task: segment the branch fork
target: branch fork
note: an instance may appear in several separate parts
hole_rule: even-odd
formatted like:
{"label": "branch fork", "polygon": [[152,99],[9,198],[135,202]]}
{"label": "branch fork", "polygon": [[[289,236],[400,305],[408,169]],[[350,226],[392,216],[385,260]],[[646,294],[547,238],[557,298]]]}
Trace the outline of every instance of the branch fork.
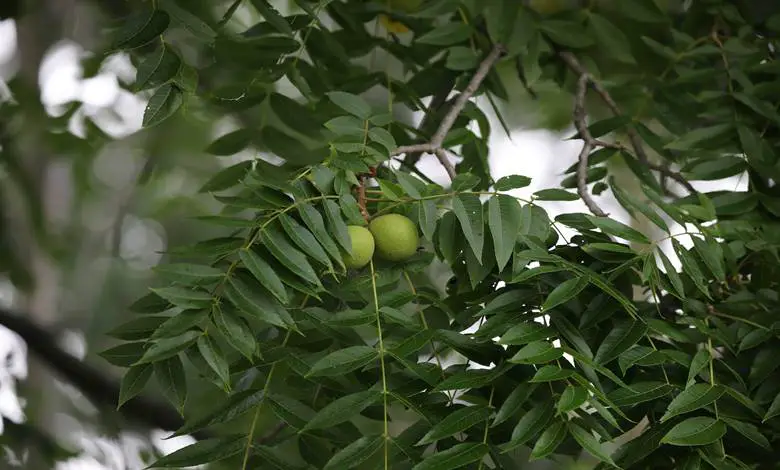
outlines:
{"label": "branch fork", "polygon": [[593,81],[589,73],[585,72],[580,75],[578,80],[575,98],[575,102],[573,114],[575,127],[584,143],[578,157],[577,176],[577,187],[579,195],[590,211],[597,216],[605,216],[607,215],[592,198],[588,192],[587,183],[588,157],[595,147],[605,144],[594,139],[588,128],[587,121],[587,113],[585,107],[585,101],[588,87]]}
{"label": "branch fork", "polygon": [[398,147],[389,155],[393,157],[409,153],[431,153],[435,155],[451,179],[456,178],[456,171],[443,144],[444,140],[467,103],[476,92],[492,68],[504,53],[504,47],[497,43],[489,54],[480,64],[471,80],[465,89],[460,93],[452,106],[445,115],[437,130],[429,142]]}
{"label": "branch fork", "polygon": [[[614,143],[603,142],[594,138],[587,127],[587,115],[585,107],[585,98],[589,87],[598,95],[615,116],[624,115],[610,94],[588,71],[571,52],[564,51],[559,53],[560,57],[570,70],[579,75],[575,97],[575,104],[573,113],[574,123],[584,143],[578,158],[577,177],[578,193],[590,211],[597,216],[603,216],[607,215],[595,202],[587,191],[587,179],[588,157],[594,148],[599,147],[614,148],[620,150],[627,150],[624,146]],[[695,194],[696,190],[682,175],[664,166],[650,162],[647,154],[644,149],[642,139],[633,127],[628,127],[626,131],[631,146],[640,163],[651,170],[659,172],[662,176],[671,178],[686,188],[690,193]]]}

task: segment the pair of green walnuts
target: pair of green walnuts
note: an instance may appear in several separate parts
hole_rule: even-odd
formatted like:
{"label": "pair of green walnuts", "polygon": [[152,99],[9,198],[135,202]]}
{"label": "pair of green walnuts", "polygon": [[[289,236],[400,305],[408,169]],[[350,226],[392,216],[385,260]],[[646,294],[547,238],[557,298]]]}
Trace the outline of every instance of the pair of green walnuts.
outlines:
{"label": "pair of green walnuts", "polygon": [[382,259],[397,262],[406,260],[416,253],[419,242],[417,227],[409,218],[399,214],[388,214],[377,217],[370,222],[367,228],[362,226],[352,225],[348,226],[352,247],[352,254],[344,256],[345,267],[352,269],[360,269],[369,263],[375,252]]}

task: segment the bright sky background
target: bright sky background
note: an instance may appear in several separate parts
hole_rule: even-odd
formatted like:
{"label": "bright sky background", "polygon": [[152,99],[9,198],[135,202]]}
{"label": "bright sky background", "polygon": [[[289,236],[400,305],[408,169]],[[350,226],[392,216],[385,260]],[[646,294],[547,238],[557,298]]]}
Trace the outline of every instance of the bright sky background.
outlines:
{"label": "bright sky background", "polygon": [[[62,113],[65,104],[81,101],[82,106],[71,126],[71,132],[81,136],[81,119],[91,119],[107,133],[119,139],[139,131],[146,100],[122,88],[120,82],[126,85],[133,83],[135,71],[126,56],[119,54],[108,59],[97,77],[84,79],[78,61],[86,52],[76,44],[63,41],[49,53],[41,67],[40,80],[43,101],[48,111],[54,115]],[[495,178],[513,174],[521,174],[532,178],[532,185],[511,193],[528,199],[534,191],[558,185],[564,170],[573,163],[580,148],[578,141],[563,141],[562,136],[546,131],[516,131],[508,139],[488,107],[481,103],[491,119],[495,130],[491,140],[491,167]],[[130,434],[123,435],[120,442],[96,435],[77,422],[63,415],[61,424],[72,430],[73,444],[83,449],[83,455],[59,466],[55,470],[118,470],[143,468],[141,461],[129,461],[134,453],[126,450],[145,446],[141,437]],[[12,333],[0,326],[0,359],[9,358],[8,367],[0,369],[0,415],[17,422],[24,419],[23,406],[15,392],[15,381],[25,379],[27,372],[25,345]],[[123,254],[127,252],[134,256],[145,255],[146,264],[152,265],[158,261],[164,238],[153,229],[138,223],[130,226],[124,236]],[[0,66],[12,59],[16,48],[16,34],[14,22],[0,20]],[[434,157],[430,156],[421,161],[421,169],[438,183],[446,184],[448,178]],[[155,431],[155,446],[167,453],[192,442],[191,438],[185,437],[163,441],[164,431]],[[543,203],[551,217],[564,212],[588,212],[581,201],[563,203]],[[605,211],[618,220],[628,222],[627,215],[610,196],[597,198]],[[695,185],[697,189],[710,190],[715,188],[744,189],[745,183],[737,178]],[[85,353],[83,340],[77,333],[69,334],[63,345],[80,357]],[[96,165],[96,176],[109,180],[117,176],[104,171],[115,167],[101,167]],[[0,75],[0,103],[12,98]],[[9,291],[0,286],[0,302],[8,302]],[[683,232],[683,228],[667,219],[673,233]],[[679,263],[668,247],[661,244],[674,263]],[[219,134],[230,132],[230,128],[217,125]],[[687,236],[679,240],[690,247]]]}

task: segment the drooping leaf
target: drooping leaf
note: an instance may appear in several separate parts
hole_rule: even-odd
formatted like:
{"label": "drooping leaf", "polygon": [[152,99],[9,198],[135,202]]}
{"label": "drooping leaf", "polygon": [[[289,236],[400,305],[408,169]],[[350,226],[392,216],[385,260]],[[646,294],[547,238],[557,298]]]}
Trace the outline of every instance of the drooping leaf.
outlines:
{"label": "drooping leaf", "polygon": [[556,365],[545,365],[537,370],[533,377],[529,379],[529,383],[538,383],[556,381],[568,379],[574,375],[574,371],[570,369],[564,369]]}
{"label": "drooping leaf", "polygon": [[293,246],[278,228],[267,226],[261,233],[260,237],[263,242],[265,247],[286,267],[303,280],[316,286],[320,285],[319,278],[304,254]]}
{"label": "drooping leaf", "polygon": [[725,393],[724,388],[717,385],[704,384],[700,383],[689,386],[674,398],[661,418],[661,423],[681,414],[688,413],[704,407],[712,403]]}
{"label": "drooping leaf", "polygon": [[276,416],[284,422],[297,429],[303,429],[307,424],[317,413],[307,405],[292,397],[277,394],[267,396],[266,400]]}
{"label": "drooping leaf", "polygon": [[489,408],[478,406],[471,406],[461,408],[449,414],[441,421],[432,427],[428,433],[418,442],[418,445],[428,444],[464,431],[480,423],[484,424],[491,412]]}
{"label": "drooping leaf", "polygon": [[174,78],[181,66],[181,60],[176,52],[175,52],[163,42],[152,55],[148,56],[139,66],[136,75],[135,90],[140,91],[162,85],[166,82]]}
{"label": "drooping leaf", "polygon": [[441,452],[437,452],[427,457],[421,462],[414,466],[411,470],[444,470],[460,468],[480,460],[489,452],[489,448],[486,444],[480,443],[461,443]]}
{"label": "drooping leaf", "polygon": [[241,250],[238,255],[244,265],[263,286],[277,298],[281,303],[288,303],[288,295],[283,283],[270,265],[260,256],[253,250]]}
{"label": "drooping leaf", "polygon": [[370,458],[382,449],[385,442],[385,437],[381,435],[375,435],[371,436],[364,436],[353,442],[337,452],[328,462],[324,468],[326,470],[348,470],[358,466]]}
{"label": "drooping leaf", "polygon": [[484,242],[484,222],[483,217],[482,204],[478,196],[471,194],[460,194],[453,199],[453,211],[459,222],[462,230],[477,260],[481,259]]}
{"label": "drooping leaf", "polygon": [[179,88],[175,85],[169,83],[161,86],[156,91],[150,99],[144,112],[142,123],[144,127],[152,127],[168,119],[176,113],[183,104],[183,94]]}
{"label": "drooping leaf", "polygon": [[744,437],[754,443],[758,446],[771,451],[771,444],[758,427],[750,423],[731,418],[725,417],[722,419],[728,426],[736,431]]}
{"label": "drooping leaf", "polygon": [[547,311],[567,302],[575,297],[591,282],[587,276],[582,276],[566,280],[558,285],[549,293],[542,306],[543,310]]}
{"label": "drooping leaf", "polygon": [[257,350],[257,341],[251,329],[244,319],[239,316],[233,309],[222,306],[215,306],[213,310],[213,321],[217,328],[232,346],[239,352],[248,359],[252,360]]}
{"label": "drooping leaf", "polygon": [[512,357],[509,361],[510,362],[522,364],[542,364],[558,359],[563,356],[563,351],[559,348],[554,347],[552,343],[545,341],[534,341],[525,346]]}
{"label": "drooping leaf", "polygon": [[502,336],[499,342],[506,345],[521,345],[536,341],[547,339],[555,334],[553,330],[538,322],[531,321],[522,323],[511,328]]}
{"label": "drooping leaf", "polygon": [[215,140],[207,147],[206,152],[214,155],[223,156],[233,155],[243,150],[250,144],[252,135],[249,129],[243,128],[245,129],[239,129],[223,135]]}
{"label": "drooping leaf", "polygon": [[204,308],[211,304],[212,298],[211,294],[200,289],[187,288],[174,286],[152,289],[152,292],[176,306],[186,308]]}
{"label": "drooping leaf", "polygon": [[608,52],[611,58],[629,64],[635,64],[636,62],[631,52],[629,40],[620,28],[611,22],[605,17],[595,13],[591,13],[588,17],[588,30],[595,36],[596,42]]}
{"label": "drooping leaf", "polygon": [[467,39],[472,33],[472,28],[467,24],[455,22],[442,25],[417,38],[416,43],[439,46],[450,46],[461,42]]}
{"label": "drooping leaf", "polygon": [[562,394],[557,404],[557,414],[565,414],[580,407],[586,402],[589,397],[589,394],[586,388],[579,386],[567,386],[567,387]]}
{"label": "drooping leaf", "polygon": [[600,345],[596,353],[594,360],[600,364],[605,364],[616,358],[635,344],[644,336],[647,330],[647,326],[644,322],[637,320],[627,320],[620,323],[614,327]]}
{"label": "drooping leaf", "polygon": [[381,393],[374,390],[369,390],[340,397],[327,405],[316,414],[305,426],[303,430],[309,430],[322,429],[332,427],[347,421],[381,399]]}
{"label": "drooping leaf", "polygon": [[674,294],[679,298],[684,298],[685,296],[684,285],[676,269],[667,256],[661,249],[657,250],[658,255],[662,262],[666,274],[674,290]]}
{"label": "drooping leaf", "polygon": [[242,312],[250,317],[272,325],[283,327],[287,326],[282,317],[283,307],[275,303],[273,297],[268,296],[263,292],[234,275],[230,279],[228,283],[224,288],[224,297]]}
{"label": "drooping leaf", "polygon": [[201,465],[222,460],[237,454],[246,448],[246,438],[224,437],[198,441],[163,457],[154,462],[152,468],[180,468]]}
{"label": "drooping leaf", "polygon": [[569,423],[569,432],[580,445],[584,449],[590,454],[603,462],[610,465],[615,466],[615,463],[609,453],[599,441],[591,433],[575,423]]}
{"label": "drooping leaf", "polygon": [[123,21],[122,25],[114,34],[114,39],[111,49],[133,49],[145,45],[161,35],[168,27],[170,23],[170,17],[167,12],[156,9],[142,8],[139,11]]}
{"label": "drooping leaf", "polygon": [[124,343],[100,352],[99,355],[108,362],[119,367],[129,367],[136,363],[143,355],[145,351],[145,343],[140,341],[136,342]]}
{"label": "drooping leaf", "polygon": [[123,377],[120,387],[119,398],[117,408],[121,408],[122,405],[140,393],[144,388],[146,384],[151,377],[153,370],[152,364],[139,364],[130,367]]}
{"label": "drooping leaf", "polygon": [[[337,244],[332,237],[326,226],[322,216],[311,204],[299,204],[298,210],[304,223],[314,235],[322,246],[327,252],[332,259],[336,260],[343,269],[342,257]],[[337,228],[337,230],[346,229],[346,224],[342,227],[331,223],[331,226]],[[338,236],[343,236],[344,234],[339,232]]]}
{"label": "drooping leaf", "polygon": [[533,446],[529,459],[530,461],[541,459],[551,454],[560,446],[567,434],[567,427],[565,421],[554,421],[550,426],[546,428]]}
{"label": "drooping leaf", "polygon": [[496,413],[491,426],[496,426],[511,418],[520,411],[521,407],[530,396],[536,388],[536,385],[521,384],[515,387],[511,394],[504,400],[501,406]]}
{"label": "drooping leaf", "polygon": [[555,410],[551,403],[543,403],[545,404],[533,407],[521,417],[512,432],[510,441],[501,446],[504,452],[524,444],[547,428],[548,424],[553,417]]}
{"label": "drooping leaf", "polygon": [[217,192],[237,186],[245,177],[251,167],[251,161],[247,160],[228,166],[213,174],[209,180],[204,183],[199,192]]}
{"label": "drooping leaf", "polygon": [[726,424],[722,421],[709,417],[701,416],[688,419],[676,425],[662,438],[661,442],[664,443],[677,446],[703,446],[714,442],[721,438],[726,432]]}
{"label": "drooping leaf", "polygon": [[626,240],[647,244],[651,243],[645,235],[633,228],[611,218],[605,217],[587,216],[590,221],[598,228],[608,234],[617,236]]}
{"label": "drooping leaf", "polygon": [[198,38],[209,43],[214,40],[217,34],[211,26],[194,14],[176,4],[175,0],[159,0],[160,7],[169,14],[174,25],[178,24]]}
{"label": "drooping leaf", "polygon": [[341,91],[334,91],[327,93],[329,99],[340,108],[358,118],[365,120],[371,116],[371,106],[362,98],[353,94]]}
{"label": "drooping leaf", "polygon": [[314,235],[302,225],[292,218],[284,214],[279,217],[283,229],[290,239],[304,252],[311,257],[332,271],[333,267],[327,254],[319,243]]}
{"label": "drooping leaf", "polygon": [[780,414],[780,394],[778,394],[773,400],[762,421],[765,422],[771,419]]}
{"label": "drooping leaf", "polygon": [[255,8],[272,27],[278,31],[292,37],[294,32],[286,19],[266,0],[251,0],[252,4]]}
{"label": "drooping leaf", "polygon": [[187,386],[185,374],[181,359],[177,355],[166,360],[157,362],[153,364],[153,369],[155,377],[163,392],[172,402],[180,413],[183,413],[187,397]]}
{"label": "drooping leaf", "polygon": [[199,332],[191,330],[175,337],[161,339],[152,344],[145,352],[137,364],[147,364],[167,359],[186,349],[198,339],[201,335]]}
{"label": "drooping leaf", "polygon": [[378,355],[376,350],[367,346],[352,346],[334,352],[327,355],[315,363],[309,371],[308,376],[314,377],[321,376],[341,375],[364,366],[375,360]]}
{"label": "drooping leaf", "polygon": [[141,316],[123,324],[106,333],[109,336],[120,339],[130,341],[137,341],[146,339],[163,323],[169,318],[162,316]]}
{"label": "drooping leaf", "polygon": [[492,197],[488,202],[488,223],[493,241],[493,245],[495,253],[498,269],[503,270],[510,258],[514,250],[519,233],[521,213],[520,212],[520,207],[516,199],[511,197],[499,194]]}
{"label": "drooping leaf", "polygon": [[709,363],[712,359],[708,349],[702,348],[695,354],[693,358],[689,369],[687,382],[690,384],[694,381],[696,377]]}
{"label": "drooping leaf", "polygon": [[325,200],[323,203],[325,214],[329,229],[329,233],[333,234],[336,241],[349,255],[352,251],[351,240],[347,229],[347,225],[341,215],[341,211],[337,203],[331,200]]}
{"label": "drooping leaf", "polygon": [[206,362],[219,377],[226,386],[229,386],[230,382],[230,376],[229,363],[224,357],[219,347],[213,339],[210,336],[205,335],[198,337],[197,344],[198,350]]}

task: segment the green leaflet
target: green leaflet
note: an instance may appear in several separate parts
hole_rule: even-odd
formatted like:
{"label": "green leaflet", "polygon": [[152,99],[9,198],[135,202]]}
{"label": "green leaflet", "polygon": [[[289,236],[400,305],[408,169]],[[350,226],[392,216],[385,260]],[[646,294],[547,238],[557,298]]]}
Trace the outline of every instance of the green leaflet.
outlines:
{"label": "green leaflet", "polygon": [[722,421],[709,417],[702,416],[688,419],[676,425],[662,438],[661,442],[664,443],[679,446],[703,446],[716,441],[726,433],[726,424]]}
{"label": "green leaflet", "polygon": [[710,404],[716,400],[725,393],[725,389],[717,385],[703,384],[699,383],[690,386],[684,390],[672,400],[663,416],[661,418],[661,423],[678,415],[694,411]]}
{"label": "green leaflet", "polygon": [[460,224],[463,233],[467,240],[472,251],[477,259],[481,259],[484,240],[484,226],[482,204],[478,196],[471,194],[460,194],[453,199],[452,210]]}

